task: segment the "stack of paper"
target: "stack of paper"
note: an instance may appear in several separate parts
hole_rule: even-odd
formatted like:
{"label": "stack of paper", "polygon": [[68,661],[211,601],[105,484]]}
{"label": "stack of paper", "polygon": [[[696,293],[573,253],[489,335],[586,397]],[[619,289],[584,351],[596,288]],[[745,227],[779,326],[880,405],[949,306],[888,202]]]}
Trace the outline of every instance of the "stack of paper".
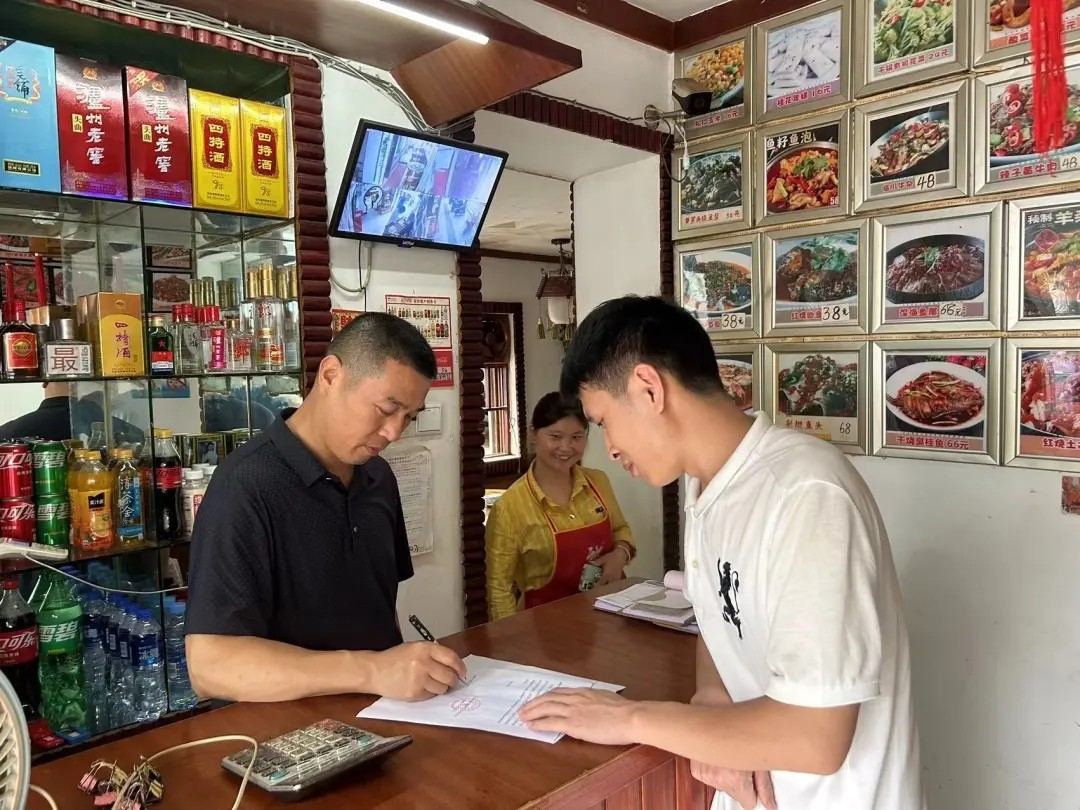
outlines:
{"label": "stack of paper", "polygon": [[693,606],[681,591],[666,588],[662,582],[646,581],[631,586],[619,592],[596,598],[594,606],[598,609],[621,614],[629,617],[647,620],[661,625],[697,633]]}
{"label": "stack of paper", "polygon": [[527,728],[517,715],[521,707],[534,698],[557,687],[578,688],[594,688],[617,692],[626,687],[524,665],[520,665],[474,655],[470,655],[463,659],[469,673],[465,685],[456,686],[445,694],[419,703],[411,703],[382,698],[358,714],[357,718],[364,718],[479,730],[553,743],[564,735],[552,732],[534,732]]}

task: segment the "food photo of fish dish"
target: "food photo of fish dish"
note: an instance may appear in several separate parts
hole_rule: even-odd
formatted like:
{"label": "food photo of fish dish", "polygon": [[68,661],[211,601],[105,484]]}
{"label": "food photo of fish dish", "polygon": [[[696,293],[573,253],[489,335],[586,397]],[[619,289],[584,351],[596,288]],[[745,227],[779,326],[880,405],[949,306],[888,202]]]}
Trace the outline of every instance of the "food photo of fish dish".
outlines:
{"label": "food photo of fish dish", "polygon": [[839,153],[836,147],[830,144],[810,144],[781,154],[770,163],[767,169],[766,190],[767,210],[771,213],[802,211],[835,206],[839,204]]}
{"label": "food photo of fish dish", "polygon": [[856,418],[858,409],[858,362],[838,363],[834,357],[823,354],[813,354],[801,358],[788,367],[782,367],[777,376],[779,410],[787,416],[820,416]]}

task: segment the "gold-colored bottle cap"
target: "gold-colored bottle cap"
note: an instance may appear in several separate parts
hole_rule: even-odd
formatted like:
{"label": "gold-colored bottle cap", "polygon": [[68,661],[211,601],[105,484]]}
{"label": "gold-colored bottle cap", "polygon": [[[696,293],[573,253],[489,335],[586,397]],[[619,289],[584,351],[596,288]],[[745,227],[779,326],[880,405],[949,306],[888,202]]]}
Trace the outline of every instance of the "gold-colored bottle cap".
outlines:
{"label": "gold-colored bottle cap", "polygon": [[274,271],[272,264],[266,263],[261,267],[260,274],[260,284],[261,296],[268,296],[273,295],[275,290]]}
{"label": "gold-colored bottle cap", "polygon": [[155,428],[153,432],[155,438],[171,438],[173,435],[173,431],[169,429]]}
{"label": "gold-colored bottle cap", "polygon": [[134,455],[133,451],[129,448],[119,448],[113,454],[115,459],[120,461],[133,459]]}
{"label": "gold-colored bottle cap", "polygon": [[246,298],[251,299],[261,297],[261,283],[259,270],[254,268],[249,268],[245,274]]}

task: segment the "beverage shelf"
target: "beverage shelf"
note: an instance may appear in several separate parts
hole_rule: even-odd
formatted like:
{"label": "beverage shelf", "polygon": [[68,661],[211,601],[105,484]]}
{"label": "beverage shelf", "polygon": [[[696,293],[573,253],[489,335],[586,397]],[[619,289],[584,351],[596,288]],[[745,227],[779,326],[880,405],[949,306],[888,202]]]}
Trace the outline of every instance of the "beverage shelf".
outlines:
{"label": "beverage shelf", "polygon": [[[135,543],[123,544],[117,543],[107,549],[89,551],[71,548],[71,555],[67,561],[47,563],[54,568],[66,565],[73,565],[94,560],[101,560],[153,550],[161,550],[178,548],[189,546],[191,542],[191,536],[185,536],[174,541],[143,540]],[[7,559],[0,563],[0,574],[13,574],[35,570],[43,567],[40,563],[24,558],[20,559]]]}

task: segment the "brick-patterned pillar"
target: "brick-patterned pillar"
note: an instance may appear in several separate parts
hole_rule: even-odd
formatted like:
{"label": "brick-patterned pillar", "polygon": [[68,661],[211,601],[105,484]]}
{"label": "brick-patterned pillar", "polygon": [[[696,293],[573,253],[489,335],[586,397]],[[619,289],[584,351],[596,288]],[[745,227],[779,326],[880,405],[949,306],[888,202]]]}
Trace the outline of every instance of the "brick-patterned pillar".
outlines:
{"label": "brick-patterned pillar", "polygon": [[292,116],[295,159],[295,189],[298,267],[300,274],[300,297],[303,337],[305,392],[311,388],[320,361],[325,354],[331,338],[331,294],[326,173],[323,127],[322,74],[318,64],[307,57],[290,57],[289,62],[292,85]]}
{"label": "brick-patterned pillar", "polygon": [[485,555],[484,515],[485,470],[484,465],[484,385],[482,335],[483,306],[480,256],[476,252],[459,254],[457,267],[459,346],[460,455],[463,589],[466,627],[472,627],[488,621]]}
{"label": "brick-patterned pillar", "polygon": [[[675,276],[672,230],[672,208],[673,200],[671,175],[672,143],[671,138],[666,138],[660,156],[660,294],[666,298],[673,299],[675,292],[674,284]],[[665,571],[681,568],[681,516],[679,502],[679,485],[677,481],[664,487],[662,494],[662,526],[663,558]]]}

